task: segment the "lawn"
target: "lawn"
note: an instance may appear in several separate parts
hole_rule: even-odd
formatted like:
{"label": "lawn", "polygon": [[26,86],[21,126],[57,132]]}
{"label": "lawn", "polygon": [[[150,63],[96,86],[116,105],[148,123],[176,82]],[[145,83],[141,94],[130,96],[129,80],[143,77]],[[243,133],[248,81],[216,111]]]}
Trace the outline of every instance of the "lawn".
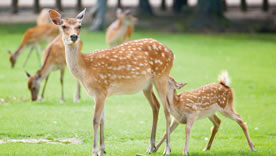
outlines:
{"label": "lawn", "polygon": [[[139,31],[134,33],[133,39],[146,38],[154,38],[168,46],[175,53],[175,60],[171,75],[178,81],[188,82],[188,85],[181,90],[191,90],[208,83],[217,82],[217,76],[222,70],[227,69],[232,80],[232,86],[235,92],[235,104],[237,112],[241,114],[242,118],[248,124],[249,132],[256,148],[256,152],[251,152],[241,129],[235,122],[220,115],[222,122],[220,129],[215,139],[211,150],[207,152],[201,151],[207,143],[207,139],[210,135],[211,122],[207,119],[203,119],[196,122],[193,128],[190,140],[189,155],[276,155],[276,128],[274,124],[276,114],[276,36],[272,34],[212,34],[174,34],[155,32]],[[0,144],[0,155],[24,155],[28,156],[47,155],[92,155],[92,121],[94,106],[93,100],[83,89],[80,103],[73,103],[73,94],[76,88],[75,80],[67,69],[65,77],[65,103],[60,105],[60,94],[59,71],[51,74],[46,91],[44,100],[40,102],[31,102],[29,92],[27,88],[27,78],[24,71],[34,74],[39,67],[34,54],[24,69],[22,66],[28,52],[26,51],[20,56],[15,68],[11,69],[8,60],[8,49],[15,50],[19,44],[23,33],[30,25],[1,25],[0,30],[0,98],[5,99],[6,103],[0,102],[0,139],[45,138],[51,140],[58,138],[77,138],[81,140],[82,144],[70,144],[66,143],[60,144],[32,143],[12,143]],[[134,95],[113,96],[107,99],[105,110],[106,114],[105,125],[105,140],[107,156],[132,156],[136,153],[144,153],[148,147],[151,129],[152,117],[151,108],[141,92]],[[84,43],[83,52],[92,52],[93,50],[106,48],[104,32],[92,33],[83,28],[81,37]],[[185,138],[185,125],[177,128],[171,136],[171,156],[182,155]],[[157,141],[165,131],[165,122],[163,109],[161,107],[157,133]],[[163,153],[164,143],[157,153],[150,155],[158,156]]]}

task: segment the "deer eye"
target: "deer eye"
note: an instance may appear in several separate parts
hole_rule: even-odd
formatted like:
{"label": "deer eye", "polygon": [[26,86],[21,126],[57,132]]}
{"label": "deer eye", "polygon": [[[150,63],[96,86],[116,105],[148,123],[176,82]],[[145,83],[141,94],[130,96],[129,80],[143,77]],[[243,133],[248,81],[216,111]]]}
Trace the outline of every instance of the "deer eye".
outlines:
{"label": "deer eye", "polygon": [[64,25],[61,27],[64,29],[68,28]]}
{"label": "deer eye", "polygon": [[81,26],[78,26],[77,29],[81,29]]}

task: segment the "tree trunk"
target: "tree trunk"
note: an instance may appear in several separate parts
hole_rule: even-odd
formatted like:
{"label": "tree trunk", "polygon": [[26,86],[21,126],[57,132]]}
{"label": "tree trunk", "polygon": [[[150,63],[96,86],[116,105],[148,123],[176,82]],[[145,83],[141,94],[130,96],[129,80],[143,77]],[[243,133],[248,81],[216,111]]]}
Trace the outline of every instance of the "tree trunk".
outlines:
{"label": "tree trunk", "polygon": [[269,4],[268,0],[263,0],[262,9],[263,11],[267,12],[269,9]]}
{"label": "tree trunk", "polygon": [[117,0],[117,8],[122,8],[121,0]]}
{"label": "tree trunk", "polygon": [[61,0],[56,0],[56,6],[59,11],[62,11],[62,5]]}
{"label": "tree trunk", "polygon": [[153,12],[151,6],[149,2],[149,0],[139,0],[139,14],[142,15],[153,15]]}
{"label": "tree trunk", "polygon": [[[105,25],[105,15],[107,7],[107,0],[97,0],[96,8],[92,8],[92,9],[96,9],[95,13],[96,15],[95,14],[95,18],[96,19],[92,19],[92,24],[90,28],[90,30],[95,31],[103,30]],[[93,16],[91,17],[93,18]]]}
{"label": "tree trunk", "polygon": [[12,7],[10,8],[12,8],[11,12],[14,14],[18,13],[18,0],[12,0]]}
{"label": "tree trunk", "polygon": [[82,0],[77,0],[77,3],[76,10],[81,11],[82,9]]}
{"label": "tree trunk", "polygon": [[221,0],[198,0],[197,9],[198,7],[198,12],[203,15],[209,16],[213,16],[222,17],[223,15],[222,7],[222,3]]}
{"label": "tree trunk", "polygon": [[222,3],[222,9],[224,12],[227,11],[227,4],[226,0],[223,0]]}
{"label": "tree trunk", "polygon": [[162,0],[161,3],[160,8],[163,12],[164,11],[167,9],[166,4],[166,0]]}
{"label": "tree trunk", "polygon": [[246,0],[241,0],[241,10],[243,11],[247,11],[247,5]]}
{"label": "tree trunk", "polygon": [[36,13],[36,14],[40,12],[39,0],[34,0],[34,13]]}

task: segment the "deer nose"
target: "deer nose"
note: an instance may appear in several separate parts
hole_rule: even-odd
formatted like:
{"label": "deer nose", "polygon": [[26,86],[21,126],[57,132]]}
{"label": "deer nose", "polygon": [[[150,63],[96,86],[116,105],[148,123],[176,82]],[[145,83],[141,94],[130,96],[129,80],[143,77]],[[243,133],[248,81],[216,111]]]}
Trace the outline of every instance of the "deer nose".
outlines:
{"label": "deer nose", "polygon": [[78,36],[74,34],[75,35],[71,35],[70,37],[72,41],[76,41],[78,38]]}

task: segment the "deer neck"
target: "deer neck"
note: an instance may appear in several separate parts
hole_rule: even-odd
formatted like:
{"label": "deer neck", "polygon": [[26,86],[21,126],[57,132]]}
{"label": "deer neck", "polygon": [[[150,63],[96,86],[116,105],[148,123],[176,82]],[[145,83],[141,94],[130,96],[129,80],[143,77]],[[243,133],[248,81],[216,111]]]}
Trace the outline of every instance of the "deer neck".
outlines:
{"label": "deer neck", "polygon": [[178,99],[177,94],[175,89],[168,89],[168,95],[167,93],[169,103],[169,107],[171,108],[175,106],[174,105],[178,102]]}
{"label": "deer neck", "polygon": [[79,41],[73,44],[65,44],[64,42],[65,48],[65,53],[67,65],[68,65],[69,69],[75,77],[80,78],[81,74],[82,74],[84,69],[82,65],[82,64],[84,61],[82,55],[79,51],[79,43],[77,43],[81,41]]}

